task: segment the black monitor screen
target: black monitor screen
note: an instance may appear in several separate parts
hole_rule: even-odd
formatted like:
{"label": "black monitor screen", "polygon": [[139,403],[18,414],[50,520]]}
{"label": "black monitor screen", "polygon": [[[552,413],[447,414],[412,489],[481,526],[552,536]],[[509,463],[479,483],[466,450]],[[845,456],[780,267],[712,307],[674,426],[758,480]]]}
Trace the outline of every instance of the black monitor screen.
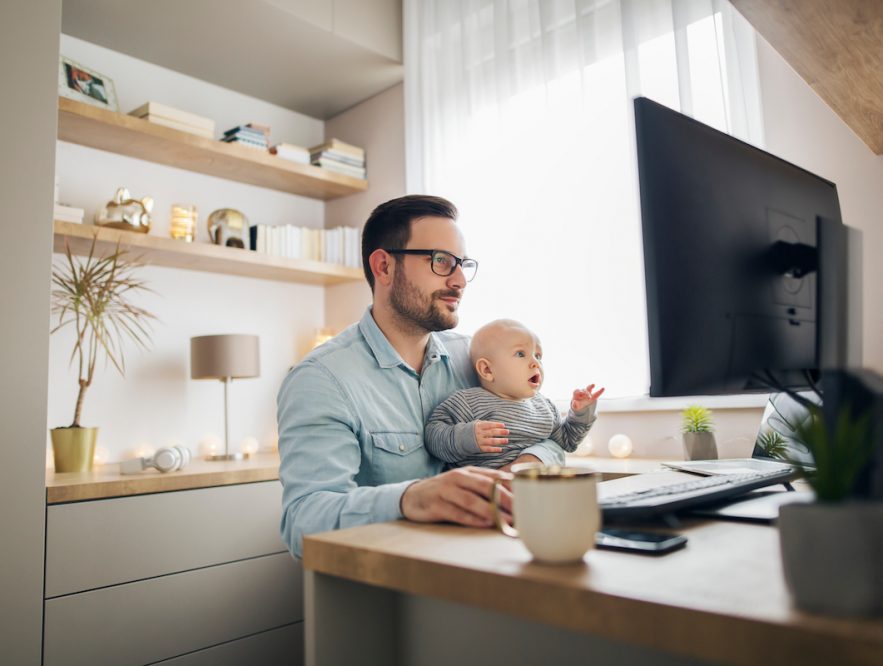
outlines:
{"label": "black monitor screen", "polygon": [[[842,228],[836,185],[794,165],[645,98],[634,100],[640,187],[650,350],[651,396],[722,394],[808,387],[820,366],[818,331],[822,329],[817,289],[820,234],[837,236]],[[831,265],[830,276],[842,268]]]}

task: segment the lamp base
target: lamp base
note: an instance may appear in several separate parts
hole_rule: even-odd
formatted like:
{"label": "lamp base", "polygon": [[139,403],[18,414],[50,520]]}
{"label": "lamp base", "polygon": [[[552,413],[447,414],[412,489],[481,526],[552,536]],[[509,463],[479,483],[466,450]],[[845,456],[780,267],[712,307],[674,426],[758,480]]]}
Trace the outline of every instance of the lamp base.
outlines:
{"label": "lamp base", "polygon": [[205,460],[212,461],[240,461],[250,459],[250,454],[245,452],[237,452],[239,453],[218,454],[210,455],[205,458]]}

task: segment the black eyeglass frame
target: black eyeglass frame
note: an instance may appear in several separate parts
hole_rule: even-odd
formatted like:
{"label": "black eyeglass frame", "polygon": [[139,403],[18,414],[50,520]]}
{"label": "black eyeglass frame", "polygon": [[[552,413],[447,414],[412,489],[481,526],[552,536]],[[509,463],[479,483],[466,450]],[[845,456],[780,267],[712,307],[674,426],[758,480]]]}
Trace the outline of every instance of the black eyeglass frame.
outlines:
{"label": "black eyeglass frame", "polygon": [[[456,271],[457,266],[461,266],[468,283],[477,275],[478,264],[477,260],[467,257],[461,258],[445,250],[433,249],[384,249],[388,254],[397,255],[406,255],[427,256],[431,257],[430,266],[433,273],[442,277],[448,277]],[[435,258],[438,253],[453,258],[454,263],[450,271],[446,274],[441,274],[437,272]],[[471,264],[474,268],[471,277],[467,277],[467,264]]]}

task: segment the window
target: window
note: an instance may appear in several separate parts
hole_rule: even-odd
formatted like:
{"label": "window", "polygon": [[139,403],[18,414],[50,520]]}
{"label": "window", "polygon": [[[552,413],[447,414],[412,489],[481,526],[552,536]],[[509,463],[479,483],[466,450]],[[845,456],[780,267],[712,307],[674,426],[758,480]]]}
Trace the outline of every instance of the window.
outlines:
{"label": "window", "polygon": [[649,383],[643,264],[631,99],[642,94],[754,143],[761,143],[752,29],[727,4],[705,0],[658,0],[651,2],[523,0],[451,3],[411,0],[405,2],[406,100],[409,190],[447,196],[459,207],[469,255],[481,262],[480,274],[469,286],[461,308],[461,331],[470,333],[489,320],[502,317],[518,319],[540,334],[545,352],[546,382],[542,392],[554,400],[566,400],[574,388],[593,382],[606,386],[608,397],[645,396]]}

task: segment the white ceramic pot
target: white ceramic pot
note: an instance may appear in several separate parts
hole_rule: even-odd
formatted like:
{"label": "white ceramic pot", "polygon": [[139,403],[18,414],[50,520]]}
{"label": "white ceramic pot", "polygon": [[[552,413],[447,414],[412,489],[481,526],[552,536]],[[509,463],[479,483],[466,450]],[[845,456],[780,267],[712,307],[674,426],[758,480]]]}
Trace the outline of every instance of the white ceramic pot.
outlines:
{"label": "white ceramic pot", "polygon": [[786,583],[797,606],[806,611],[841,615],[864,616],[883,614],[883,506],[881,502],[847,502],[835,504],[814,502],[789,504],[781,507],[778,520],[782,561]]}
{"label": "white ceramic pot", "polygon": [[683,440],[685,456],[686,460],[706,460],[717,459],[718,455],[715,438],[713,432],[683,432]]}

